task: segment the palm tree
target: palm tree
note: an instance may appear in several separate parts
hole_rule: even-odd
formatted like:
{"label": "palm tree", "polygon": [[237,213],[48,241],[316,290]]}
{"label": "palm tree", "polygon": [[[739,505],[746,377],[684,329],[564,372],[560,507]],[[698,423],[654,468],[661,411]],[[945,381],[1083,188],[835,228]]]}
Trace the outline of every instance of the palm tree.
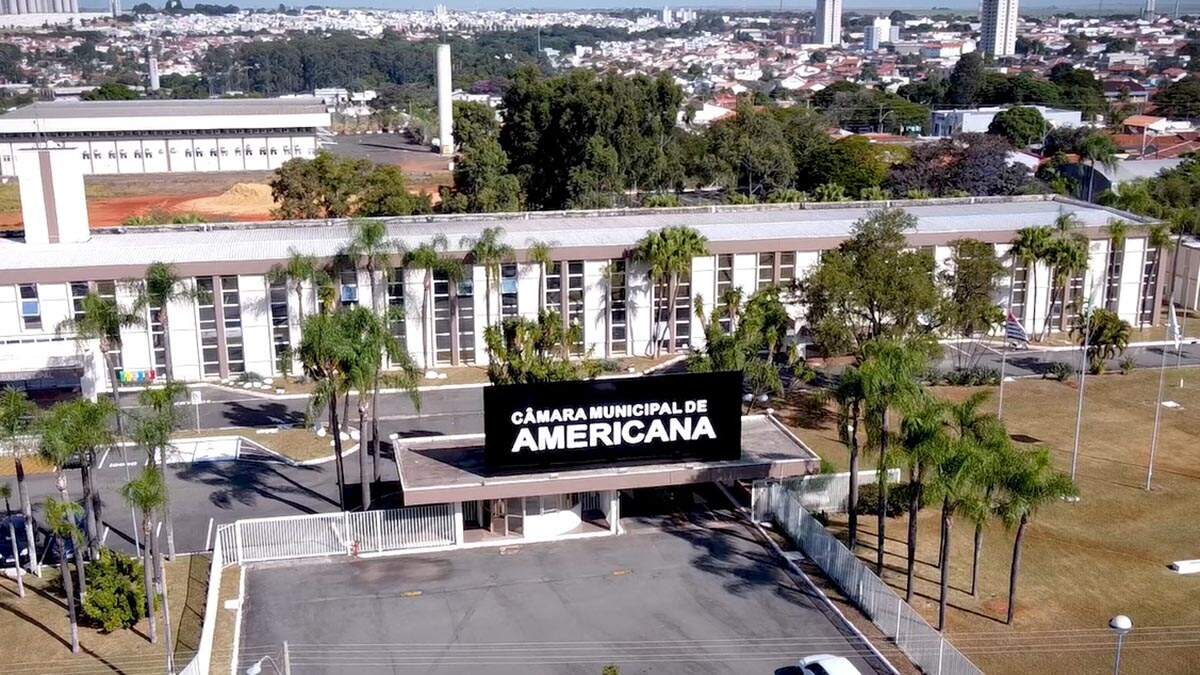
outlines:
{"label": "palm tree", "polygon": [[[175,404],[186,391],[186,386],[179,382],[170,380],[160,387],[144,389],[139,395],[139,403],[150,411],[150,415],[139,422],[139,443],[148,451],[150,466],[156,466],[162,477],[164,491],[168,491],[168,499],[162,508],[166,531],[168,560],[175,560],[175,544],[166,471],[172,435],[176,429],[178,421]],[[157,456],[162,461],[155,461]]]}
{"label": "palm tree", "polygon": [[539,287],[538,306],[539,314],[545,310],[546,284],[547,269],[553,261],[552,252],[552,243],[530,239],[527,243],[526,257],[529,263],[537,265],[539,269]]}
{"label": "palm tree", "polygon": [[156,584],[153,575],[154,564],[151,542],[154,538],[154,515],[163,508],[169,500],[166,486],[160,473],[148,465],[139,476],[120,488],[120,494],[128,506],[141,512],[141,526],[143,539],[146,543],[143,549],[143,578],[147,615],[149,623],[149,638],[151,643],[157,642],[157,634],[155,610]]}
{"label": "palm tree", "polygon": [[342,453],[341,429],[337,408],[338,400],[346,389],[346,374],[342,368],[351,359],[352,347],[348,342],[337,318],[333,315],[320,314],[306,319],[299,351],[299,356],[306,375],[316,383],[310,402],[310,415],[324,406],[328,407],[328,412],[336,459],[336,469],[339,492],[339,504],[344,511],[345,477]]}
{"label": "palm tree", "polygon": [[361,432],[365,424],[370,401],[369,394],[377,384],[386,342],[391,337],[385,324],[371,312],[360,306],[335,315],[346,335],[346,343],[349,347],[344,354],[345,362],[340,366],[349,386],[357,392],[357,407],[360,436],[359,466],[363,510],[369,509],[371,502],[371,476],[378,474],[376,459],[374,474],[368,472],[368,461],[364,446],[367,436]]}
{"label": "palm tree", "polygon": [[[77,552],[80,547],[78,543],[78,528],[75,522],[78,517],[80,509],[78,505],[68,500],[56,500],[51,497],[47,497],[44,504],[44,513],[48,530],[55,541],[61,576],[67,600],[70,629],[71,652],[79,654],[78,625],[74,585],[68,567],[65,540],[70,538]],[[83,579],[82,568],[79,568],[79,576]]]}
{"label": "palm tree", "polygon": [[[1050,307],[1054,304],[1054,294],[1058,294],[1061,302],[1062,316],[1067,314],[1067,286],[1070,278],[1086,270],[1088,263],[1088,240],[1072,236],[1056,238],[1046,252],[1046,260],[1051,272],[1051,290]],[[1052,312],[1048,310],[1043,329],[1043,337],[1048,336],[1052,323]]]}
{"label": "palm tree", "polygon": [[833,391],[833,396],[838,405],[838,419],[839,435],[849,449],[848,537],[847,546],[852,552],[855,548],[857,532],[858,473],[859,459],[858,429],[863,401],[862,381],[859,370],[853,366],[849,366],[843,371],[842,375]]}
{"label": "palm tree", "polygon": [[498,286],[499,282],[501,264],[512,260],[515,252],[511,246],[500,241],[504,234],[504,227],[496,226],[483,229],[479,237],[464,236],[460,241],[460,247],[469,250],[474,264],[482,266],[485,271],[485,325],[492,325],[491,303],[493,279]]}
{"label": "palm tree", "polygon": [[29,570],[40,577],[41,571],[36,549],[31,502],[28,489],[25,484],[25,473],[23,463],[23,455],[28,448],[25,444],[35,425],[36,406],[29,400],[24,392],[7,386],[0,394],[0,442],[11,451],[14,462],[14,471],[17,481],[18,498],[24,519],[26,540],[29,547]]}
{"label": "palm tree", "polygon": [[162,328],[165,356],[165,369],[168,379],[173,379],[173,368],[170,345],[169,306],[172,302],[198,298],[197,290],[187,288],[173,265],[161,262],[153,262],[146,269],[142,290],[133,309],[139,313],[149,307],[152,312],[156,307]]}
{"label": "palm tree", "polygon": [[[406,252],[403,258],[404,267],[424,270],[424,293],[420,312],[423,349],[426,367],[433,367],[435,360],[432,353],[427,326],[427,315],[432,302],[433,275],[438,272],[454,272],[455,263],[451,263],[445,255],[448,245],[448,241],[444,234],[439,233],[428,242]],[[461,276],[461,264],[458,269]]]}
{"label": "palm tree", "polygon": [[1099,307],[1089,311],[1079,325],[1072,332],[1080,342],[1080,346],[1086,346],[1090,373],[1102,373],[1106,362],[1122,354],[1128,346],[1132,329],[1129,323],[1123,320],[1114,312]]}
{"label": "palm tree", "polygon": [[[1178,269],[1178,253],[1181,248],[1182,237],[1185,229],[1180,226],[1177,231],[1176,238],[1172,240],[1170,226],[1164,223],[1157,223],[1149,227],[1147,238],[1147,245],[1149,249],[1158,250],[1153,266],[1153,278],[1156,284],[1159,283],[1164,253],[1174,249],[1176,253],[1174,265]],[[1174,289],[1169,289],[1173,295]],[[1156,313],[1159,308],[1155,307]]]}
{"label": "palm tree", "polygon": [[10,501],[12,494],[12,489],[9,483],[0,484],[0,497],[4,498],[7,526],[8,524],[8,532],[13,554],[13,565],[17,583],[19,597],[25,597],[23,574],[20,559],[20,549],[18,545],[15,526],[13,524],[13,513],[11,507]]}
{"label": "palm tree", "polygon": [[[1111,219],[1104,228],[1109,236],[1109,248],[1106,265],[1106,275],[1110,272],[1123,252],[1129,229],[1129,222],[1119,219]],[[1109,285],[1105,283],[1105,291],[1104,304],[1106,308],[1112,303],[1114,307],[1117,299],[1108,297]]]}
{"label": "palm tree", "polygon": [[939,564],[940,570],[940,591],[939,595],[938,630],[944,630],[950,568],[949,561],[951,535],[955,514],[973,514],[983,507],[975,477],[975,471],[980,451],[978,445],[973,439],[960,437],[946,444],[934,469],[929,487],[930,497],[941,501],[941,527]]}
{"label": "palm tree", "polygon": [[[403,246],[389,238],[386,225],[382,220],[357,219],[350,222],[351,238],[343,254],[352,260],[361,262],[369,277],[372,311],[381,314],[375,307],[377,297],[377,272],[386,283],[390,281],[394,272],[393,258],[398,255],[402,258],[404,251]],[[371,431],[369,446],[363,424],[364,420],[360,419],[360,450],[369,447],[373,463],[373,476],[377,480],[379,476],[378,394],[382,367],[374,368],[374,375],[370,391]],[[382,314],[386,314],[387,304],[385,300]],[[384,321],[383,326],[386,332],[387,325]]]}
{"label": "palm tree", "polygon": [[[707,239],[695,229],[685,226],[670,226],[646,234],[635,246],[634,260],[649,266],[651,278],[658,284],[667,283],[667,314],[668,320],[667,335],[670,353],[676,350],[676,291],[680,274],[690,274],[693,258],[708,255]],[[654,311],[654,356],[661,354],[660,312]]]}
{"label": "palm tree", "polygon": [[1006,623],[1012,625],[1014,617],[1017,583],[1020,567],[1021,547],[1025,530],[1029,522],[1042,506],[1077,494],[1077,487],[1067,475],[1054,469],[1049,452],[1043,448],[1020,454],[1003,482],[1003,499],[998,511],[1007,528],[1016,527],[1010,571],[1008,604]]}
{"label": "palm tree", "polygon": [[928,473],[939,461],[945,451],[946,444],[945,423],[946,404],[925,391],[921,391],[907,403],[905,413],[900,426],[899,443],[902,455],[907,463],[909,471],[909,487],[906,583],[906,601],[912,602],[918,524],[917,517],[923,498],[924,485]]}
{"label": "palm tree", "polygon": [[977,593],[979,560],[982,550],[984,528],[989,518],[994,512],[996,493],[1012,463],[1015,450],[1007,430],[1002,422],[993,415],[983,415],[972,433],[979,445],[980,451],[977,461],[974,480],[982,492],[980,507],[967,513],[974,525],[970,594],[974,597]]}
{"label": "palm tree", "polygon": [[731,333],[736,331],[744,294],[741,287],[733,286],[722,292],[718,299],[718,305],[722,314],[729,319],[729,329]]}
{"label": "palm tree", "polygon": [[1110,137],[1106,133],[1096,132],[1085,137],[1079,145],[1078,151],[1081,159],[1089,163],[1089,174],[1087,198],[1089,202],[1093,201],[1093,195],[1095,168],[1097,162],[1111,170],[1117,166],[1118,160],[1117,156],[1119,149]]}
{"label": "palm tree", "polygon": [[[1038,288],[1037,279],[1037,267],[1045,258],[1053,237],[1053,229],[1043,226],[1024,228],[1018,231],[1016,237],[1011,244],[1010,253],[1015,260],[1020,260],[1030,272],[1030,282],[1026,286],[1026,306],[1036,309]],[[1031,311],[1030,316],[1036,315]]]}
{"label": "palm tree", "polygon": [[315,290],[319,267],[315,257],[299,252],[293,248],[289,248],[289,257],[286,263],[272,267],[267,276],[270,283],[284,283],[295,293],[297,302],[298,324],[304,324],[304,308],[303,285],[307,283],[313,285]]}
{"label": "palm tree", "polygon": [[[99,498],[93,481],[98,449],[112,446],[115,439],[110,427],[110,418],[116,413],[114,404],[104,398],[93,402],[86,399],[76,399],[55,404],[42,419],[40,427],[40,454],[55,466],[57,487],[63,500],[69,499],[65,471],[66,465],[78,462],[84,495],[83,499],[87,530],[86,537],[89,550],[94,559],[99,554],[99,525],[103,517],[98,511]],[[81,581],[81,594],[85,584]]]}
{"label": "palm tree", "polygon": [[888,490],[887,471],[894,459],[890,450],[890,437],[889,412],[891,408],[901,405],[919,393],[920,387],[917,377],[926,370],[926,359],[920,351],[901,342],[893,340],[878,340],[866,343],[863,348],[864,360],[859,369],[862,382],[864,407],[868,438],[877,451],[877,478],[879,501],[877,512],[878,545],[876,566],[878,575],[882,575],[885,550],[886,505]]}

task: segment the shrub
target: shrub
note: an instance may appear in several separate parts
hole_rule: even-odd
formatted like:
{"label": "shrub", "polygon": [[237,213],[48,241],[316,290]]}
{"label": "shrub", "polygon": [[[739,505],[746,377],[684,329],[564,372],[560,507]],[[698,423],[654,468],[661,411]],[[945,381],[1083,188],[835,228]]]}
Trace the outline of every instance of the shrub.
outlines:
{"label": "shrub", "polygon": [[1131,357],[1127,356],[1121,359],[1119,366],[1122,374],[1130,374],[1135,369],[1136,365],[1134,359]]}
{"label": "shrub", "polygon": [[1049,376],[1061,382],[1068,380],[1075,375],[1076,369],[1073,365],[1067,362],[1056,362],[1051,363],[1049,370]]}
{"label": "shrub", "polygon": [[809,193],[790,188],[785,188],[776,190],[769,194],[767,198],[767,203],[800,203],[810,201]]}
{"label": "shrub", "polygon": [[[856,511],[861,515],[873,515],[877,513],[879,500],[879,491],[877,483],[859,485]],[[908,500],[908,493],[903,488],[905,484],[893,484],[889,486],[886,509],[886,514],[889,518],[901,515],[907,510]]]}
{"label": "shrub", "polygon": [[145,597],[142,577],[143,567],[135,558],[102,548],[99,558],[85,568],[88,591],[83,602],[83,612],[88,621],[97,626],[104,632],[112,632],[120,628],[132,628],[145,614]]}
{"label": "shrub", "polygon": [[1000,381],[999,370],[978,366],[966,368],[960,368],[946,372],[940,379],[943,384],[954,386],[971,386],[998,385]]}
{"label": "shrub", "polygon": [[725,204],[736,205],[756,204],[758,201],[755,197],[734,192],[727,195],[725,199]]}
{"label": "shrub", "polygon": [[646,196],[642,202],[642,206],[646,208],[667,208],[680,206],[679,198],[673,194],[652,194]]}
{"label": "shrub", "polygon": [[620,675],[620,670],[619,666],[612,664],[604,665],[601,671],[601,675]]}

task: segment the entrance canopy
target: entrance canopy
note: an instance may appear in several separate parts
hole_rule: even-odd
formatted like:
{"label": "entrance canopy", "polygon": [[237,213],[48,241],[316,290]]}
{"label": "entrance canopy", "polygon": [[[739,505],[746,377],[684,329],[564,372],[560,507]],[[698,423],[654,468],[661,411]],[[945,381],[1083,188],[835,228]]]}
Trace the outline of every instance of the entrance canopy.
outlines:
{"label": "entrance canopy", "polygon": [[498,473],[485,462],[484,435],[441,439],[437,437],[398,439],[394,442],[405,505],[414,505],[692,484],[756,479],[797,477],[819,472],[820,461],[817,455],[773,417],[767,414],[742,417],[741,459],[722,461],[690,461],[671,463],[626,464],[523,473]]}

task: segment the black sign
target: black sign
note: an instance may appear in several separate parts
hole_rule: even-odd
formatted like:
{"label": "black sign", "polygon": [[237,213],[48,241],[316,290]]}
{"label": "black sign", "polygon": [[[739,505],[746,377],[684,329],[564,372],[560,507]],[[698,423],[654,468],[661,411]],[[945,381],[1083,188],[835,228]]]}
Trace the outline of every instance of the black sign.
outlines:
{"label": "black sign", "polygon": [[492,386],[485,389],[485,440],[487,464],[494,469],[546,469],[567,466],[656,461],[667,462],[693,460],[716,461],[740,459],[742,375],[739,371],[552,383]]}

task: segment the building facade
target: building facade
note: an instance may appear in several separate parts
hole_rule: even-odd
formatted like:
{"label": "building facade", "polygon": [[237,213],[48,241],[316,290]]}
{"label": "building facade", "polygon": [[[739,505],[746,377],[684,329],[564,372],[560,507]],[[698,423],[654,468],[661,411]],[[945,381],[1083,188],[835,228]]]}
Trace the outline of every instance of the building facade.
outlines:
{"label": "building facade", "polygon": [[[948,137],[961,133],[986,133],[996,115],[1008,107],[993,106],[970,109],[935,110],[931,112],[931,136]],[[1039,112],[1051,128],[1076,128],[1082,125],[1081,111],[1076,110],[1060,109],[1043,106],[1021,106],[1033,108]]]}
{"label": "building facade", "polygon": [[43,145],[76,148],[83,162],[85,175],[265,170],[273,170],[291,158],[313,158],[332,119],[321,100],[307,97],[287,99],[174,101],[160,100],[37,103],[0,115],[0,176],[13,176],[18,152]]}
{"label": "building facade", "polygon": [[842,0],[818,0],[815,15],[815,40],[824,45],[836,46],[842,44]]}
{"label": "building facade", "polygon": [[1019,4],[1018,0],[983,0],[981,8],[981,48],[984,55],[999,58],[1015,56]]}
{"label": "building facade", "polygon": [[894,42],[898,37],[898,29],[894,32],[890,18],[886,17],[877,17],[873,19],[872,23],[864,28],[864,45],[866,50],[871,51],[879,50],[884,43]]}
{"label": "building facade", "polygon": [[[791,285],[849,236],[853,224],[882,205],[842,204],[824,206],[720,207],[643,211],[581,212],[482,217],[414,217],[389,219],[389,234],[409,249],[440,233],[453,243],[498,224],[517,253],[490,283],[482,266],[468,264],[462,280],[401,267],[398,255],[389,274],[377,273],[374,285],[366,270],[345,269],[336,274],[337,303],[394,310],[392,329],[418,364],[430,369],[488,362],[483,336],[486,326],[510,317],[535,318],[541,309],[553,310],[583,331],[572,352],[610,358],[685,351],[704,345],[704,330],[694,304],[712,308],[727,289],[740,288],[746,296],[773,284]],[[301,342],[301,318],[318,311],[314,288],[271,281],[268,272],[295,249],[331,261],[349,238],[346,222],[172,226],[154,231],[94,233],[84,241],[33,244],[34,237],[0,240],[0,325],[0,377],[10,382],[78,380],[84,389],[109,386],[98,345],[80,345],[56,327],[74,315],[87,292],[96,292],[133,308],[139,280],[150,262],[166,261],[199,297],[142,309],[142,324],[124,329],[119,353],[113,355],[128,382],[166,377],[192,381],[235,377],[245,372],[278,377],[286,367],[280,359]],[[927,248],[944,269],[956,239],[972,238],[991,243],[1003,258],[1017,230],[1032,225],[1052,225],[1061,214],[1073,214],[1091,242],[1088,271],[1068,281],[1065,293],[1051,293],[1049,270],[1041,264],[1036,271],[1009,260],[1012,311],[1030,332],[1071,329],[1078,300],[1112,309],[1135,326],[1157,322],[1165,260],[1148,242],[1136,216],[1064,199],[1040,196],[894,202],[917,218],[917,229],[909,236],[913,246]],[[670,316],[666,287],[651,279],[648,268],[630,257],[630,251],[646,232],[670,225],[692,226],[707,238],[710,255],[693,258],[690,271],[679,279],[676,312]],[[1136,225],[1120,250],[1111,250],[1104,226],[1116,217]],[[545,268],[528,260],[525,248],[533,241],[548,242],[554,258]],[[1005,279],[997,293],[998,304],[1008,303],[1010,284]],[[794,306],[797,336],[805,332],[802,309]]]}

